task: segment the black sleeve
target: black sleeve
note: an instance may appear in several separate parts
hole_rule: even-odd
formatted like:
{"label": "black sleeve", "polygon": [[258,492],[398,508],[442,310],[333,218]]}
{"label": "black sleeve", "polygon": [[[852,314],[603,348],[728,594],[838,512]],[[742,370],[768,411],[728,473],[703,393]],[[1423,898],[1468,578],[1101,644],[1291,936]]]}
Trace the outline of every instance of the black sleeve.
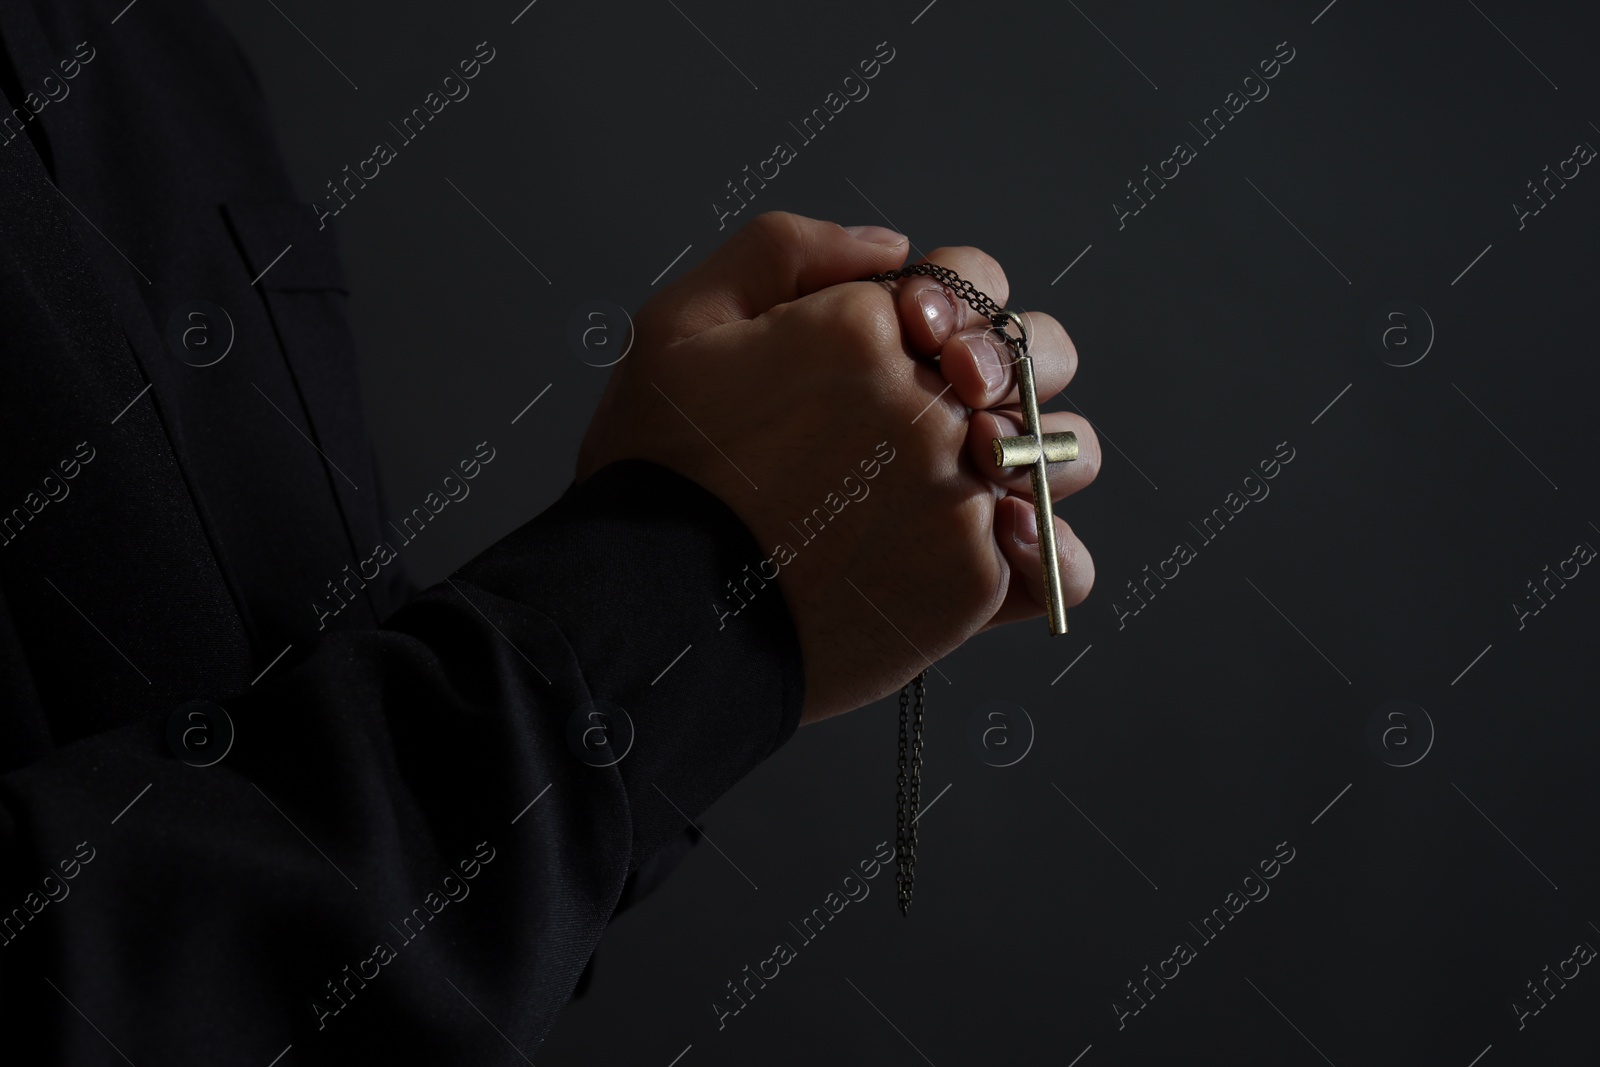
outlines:
{"label": "black sleeve", "polygon": [[[228,756],[208,768],[186,765],[167,744],[167,717],[79,741],[0,779],[5,871],[0,917],[0,968],[11,1043],[38,1038],[54,1063],[121,1062],[109,1046],[136,1063],[267,1063],[292,1044],[284,1062],[524,1063],[562,1007],[611,914],[628,873],[795,732],[804,691],[798,639],[778,588],[756,589],[733,615],[723,591],[763,554],[738,516],[698,484],[652,463],[614,463],[394,614],[381,629],[329,633],[298,661],[279,663],[245,693],[220,700],[236,730]],[[635,727],[631,747],[597,758],[582,742],[590,711],[620,706]]]}

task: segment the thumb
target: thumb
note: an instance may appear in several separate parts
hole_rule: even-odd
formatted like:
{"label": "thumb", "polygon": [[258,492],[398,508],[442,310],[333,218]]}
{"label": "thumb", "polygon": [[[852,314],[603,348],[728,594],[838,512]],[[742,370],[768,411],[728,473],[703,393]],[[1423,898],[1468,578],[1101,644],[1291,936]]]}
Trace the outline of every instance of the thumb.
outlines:
{"label": "thumb", "polygon": [[757,215],[700,264],[669,285],[652,302],[659,318],[656,324],[670,342],[725,323],[755,318],[774,307],[842,282],[853,281],[901,266],[910,244],[906,236],[878,226],[850,227],[779,210]]}

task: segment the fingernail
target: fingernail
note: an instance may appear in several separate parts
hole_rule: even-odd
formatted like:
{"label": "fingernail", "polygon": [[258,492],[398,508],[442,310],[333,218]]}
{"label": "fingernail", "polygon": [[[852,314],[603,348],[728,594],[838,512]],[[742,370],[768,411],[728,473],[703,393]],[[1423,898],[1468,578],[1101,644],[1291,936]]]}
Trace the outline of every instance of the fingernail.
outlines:
{"label": "fingernail", "polygon": [[996,410],[987,412],[994,420],[1002,436],[1020,436],[1023,432],[1022,424],[1008,413]]}
{"label": "fingernail", "polygon": [[843,228],[845,232],[860,240],[876,244],[888,246],[896,245],[906,240],[904,235],[885,227],[874,225],[858,225]]}
{"label": "fingernail", "polygon": [[918,302],[934,337],[942,343],[955,329],[959,323],[959,313],[953,298],[942,285],[923,290],[918,296]]}
{"label": "fingernail", "polygon": [[1036,546],[1039,541],[1037,514],[1033,506],[1028,506],[1017,525],[1016,537],[1019,543],[1029,547]]}
{"label": "fingernail", "polygon": [[1005,358],[990,338],[988,328],[964,334],[963,340],[972,356],[985,386],[986,394],[992,395],[998,392],[1005,379]]}

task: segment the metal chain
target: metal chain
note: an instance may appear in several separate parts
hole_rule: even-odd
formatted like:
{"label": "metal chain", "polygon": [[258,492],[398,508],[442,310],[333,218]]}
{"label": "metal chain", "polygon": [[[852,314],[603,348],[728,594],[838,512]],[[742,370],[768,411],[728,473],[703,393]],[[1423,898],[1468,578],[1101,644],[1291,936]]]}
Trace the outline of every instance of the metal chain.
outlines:
{"label": "metal chain", "polygon": [[[921,777],[924,741],[926,669],[900,693],[900,724],[897,787],[897,883],[899,906],[903,916],[907,915],[911,902],[916,863],[917,819],[920,807]],[[914,715],[911,710],[914,692]]]}
{"label": "metal chain", "polygon": [[910,849],[909,835],[915,824],[910,821],[909,804],[909,711],[910,685],[901,689],[899,701],[899,740],[896,784],[897,820],[896,846],[897,872],[896,878],[899,905],[903,915],[907,914],[910,898],[909,869],[907,859]]}
{"label": "metal chain", "polygon": [[991,298],[977,289],[971,281],[962,278],[954,271],[949,268],[926,262],[922,262],[904,268],[872,275],[866,280],[876,282],[887,282],[914,275],[932,276],[954,291],[973,308],[990,319],[992,324],[998,327],[1003,323],[1003,308]]}
{"label": "metal chain", "polygon": [[[916,866],[917,820],[919,815],[927,670],[901,689],[899,705],[899,747],[897,777],[897,883],[899,906],[903,916],[909,915]],[[922,262],[907,267],[872,275],[866,281],[887,282],[915,275],[933,277],[952,290],[1004,334],[1007,319],[1001,306],[951,269],[936,264]],[[1022,352],[1027,347],[1008,338]]]}

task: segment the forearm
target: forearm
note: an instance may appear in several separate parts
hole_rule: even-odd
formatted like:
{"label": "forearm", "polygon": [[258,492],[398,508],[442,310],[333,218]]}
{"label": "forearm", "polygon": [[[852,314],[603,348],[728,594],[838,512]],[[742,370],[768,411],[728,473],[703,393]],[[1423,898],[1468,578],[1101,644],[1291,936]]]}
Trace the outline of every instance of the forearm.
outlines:
{"label": "forearm", "polygon": [[[382,629],[329,633],[306,658],[272,671],[247,693],[222,700],[237,730],[228,757],[207,769],[187,766],[166,749],[163,719],[94,736],[0,779],[0,799],[12,822],[1,918],[22,909],[0,938],[6,1004],[67,1063],[101,1055],[106,1037],[135,1060],[210,1061],[224,1051],[269,1060],[290,1043],[315,1054],[390,1049],[430,1062],[494,1062],[511,1051],[483,1019],[531,1049],[562,1006],[612,911],[628,871],[707,806],[794,731],[801,701],[798,647],[776,588],[731,620],[712,611],[718,589],[759,553],[747,530],[713,496],[659,466],[621,463],[602,472],[396,613]],[[625,708],[638,731],[630,752],[611,767],[578,758],[567,733],[603,700]],[[86,842],[95,855],[64,881],[59,864]],[[58,899],[36,892],[53,871]]]}

